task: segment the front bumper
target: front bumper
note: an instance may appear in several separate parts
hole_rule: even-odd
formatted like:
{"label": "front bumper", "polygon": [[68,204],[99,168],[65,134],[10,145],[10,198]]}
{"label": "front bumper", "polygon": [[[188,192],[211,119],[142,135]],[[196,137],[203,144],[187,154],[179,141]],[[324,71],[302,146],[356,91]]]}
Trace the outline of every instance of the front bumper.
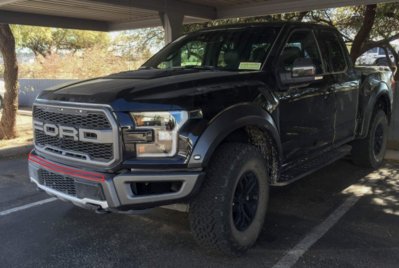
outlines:
{"label": "front bumper", "polygon": [[[204,174],[200,172],[174,172],[170,171],[158,172],[132,172],[120,174],[116,174],[100,173],[77,169],[56,163],[39,156],[33,151],[29,156],[29,172],[30,180],[47,193],[65,201],[69,201],[81,207],[109,211],[123,211],[135,209],[143,209],[183,202],[196,193],[201,183]],[[132,185],[149,185],[152,183],[178,183],[179,187],[173,191],[142,194],[134,191]]]}

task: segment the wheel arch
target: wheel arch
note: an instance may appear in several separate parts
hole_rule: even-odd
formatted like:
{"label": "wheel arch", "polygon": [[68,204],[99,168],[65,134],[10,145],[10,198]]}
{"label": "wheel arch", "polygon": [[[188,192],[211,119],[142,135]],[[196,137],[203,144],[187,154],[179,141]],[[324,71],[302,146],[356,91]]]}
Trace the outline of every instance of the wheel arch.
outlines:
{"label": "wheel arch", "polygon": [[[248,142],[258,147],[264,155],[266,159],[270,160],[269,164],[277,165],[281,162],[282,152],[281,143],[278,130],[271,115],[259,107],[248,103],[233,106],[225,110],[214,118],[200,137],[194,148],[190,158],[188,166],[191,168],[205,168],[208,164],[213,154],[222,143],[226,141],[243,141],[248,138]],[[272,146],[271,150],[267,150],[266,146]],[[265,155],[266,150],[269,155]],[[199,155],[201,159],[196,159]],[[273,158],[267,158],[271,156]]]}
{"label": "wheel arch", "polygon": [[360,131],[359,136],[363,138],[367,136],[368,134],[372,118],[375,111],[380,109],[384,111],[387,116],[388,121],[390,124],[392,113],[392,99],[390,91],[388,87],[385,83],[380,83],[377,89],[371,93],[364,107],[363,117],[362,124]]}

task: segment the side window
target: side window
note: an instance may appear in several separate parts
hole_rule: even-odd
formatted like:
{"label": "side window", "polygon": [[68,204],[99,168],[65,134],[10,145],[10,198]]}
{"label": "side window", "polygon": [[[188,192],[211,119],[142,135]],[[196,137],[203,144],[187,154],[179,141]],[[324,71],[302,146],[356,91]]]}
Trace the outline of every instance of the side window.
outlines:
{"label": "side window", "polygon": [[280,57],[280,61],[279,65],[280,71],[287,72],[291,72],[295,61],[302,59],[311,60],[316,68],[316,73],[321,75],[322,71],[322,64],[321,59],[314,35],[311,31],[296,31],[291,34],[288,41],[285,45]]}
{"label": "side window", "polygon": [[173,67],[196,66],[201,66],[203,62],[205,53],[206,46],[206,42],[197,41],[189,42],[174,54],[171,54],[164,62],[160,63],[157,67],[161,69],[169,68]]}
{"label": "side window", "polygon": [[237,51],[236,44],[231,41],[227,42],[222,43],[219,54],[217,64],[218,68],[219,67],[230,69],[234,69],[238,68],[239,62],[239,54]]}
{"label": "side window", "polygon": [[327,73],[334,73],[341,72],[345,71],[347,67],[346,58],[339,38],[336,33],[329,31],[320,31],[318,34],[318,38],[320,49],[324,59]]}
{"label": "side window", "polygon": [[274,39],[274,36],[268,32],[261,33],[260,32],[247,32],[237,33],[230,37],[220,41],[220,49],[217,61],[217,67],[218,67],[230,70],[260,70],[263,63],[265,61]]}

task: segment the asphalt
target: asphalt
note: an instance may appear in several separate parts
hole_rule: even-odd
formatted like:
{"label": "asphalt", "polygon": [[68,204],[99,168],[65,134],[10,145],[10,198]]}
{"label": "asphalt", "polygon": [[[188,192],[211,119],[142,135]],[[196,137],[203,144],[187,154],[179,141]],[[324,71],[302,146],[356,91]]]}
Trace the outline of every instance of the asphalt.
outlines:
{"label": "asphalt", "polygon": [[[290,186],[272,189],[269,212],[261,235],[256,246],[245,255],[239,258],[228,258],[206,253],[197,246],[190,233],[187,217],[185,213],[161,209],[156,209],[144,215],[136,216],[116,214],[99,215],[61,201],[56,201],[16,212],[0,217],[0,267],[272,267],[300,241],[307,236],[346,200],[357,193],[344,190],[351,186],[360,184],[367,185],[369,192],[358,197],[358,202],[330,229],[305,252],[296,263],[294,267],[398,267],[399,259],[399,179],[397,163],[389,163],[377,173],[356,167],[348,160],[341,160]],[[38,192],[28,180],[26,157],[0,160],[0,212],[6,210],[49,198],[45,193]],[[370,181],[371,175],[376,179]]]}

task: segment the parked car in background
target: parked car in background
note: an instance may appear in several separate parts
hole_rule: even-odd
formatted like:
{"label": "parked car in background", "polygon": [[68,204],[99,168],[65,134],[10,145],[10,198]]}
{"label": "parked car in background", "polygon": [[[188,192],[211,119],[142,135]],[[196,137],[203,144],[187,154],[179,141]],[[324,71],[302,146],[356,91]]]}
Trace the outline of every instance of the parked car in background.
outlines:
{"label": "parked car in background", "polygon": [[[389,62],[386,56],[385,50],[384,49],[380,47],[376,47],[376,48],[371,49],[364,53],[357,59],[356,64],[359,65],[371,65],[384,66],[388,66]],[[389,52],[389,56],[392,62],[393,60],[394,62],[394,56],[390,53]]]}
{"label": "parked car in background", "polygon": [[0,80],[0,111],[3,107],[3,103],[5,91],[5,88],[4,81]]}

